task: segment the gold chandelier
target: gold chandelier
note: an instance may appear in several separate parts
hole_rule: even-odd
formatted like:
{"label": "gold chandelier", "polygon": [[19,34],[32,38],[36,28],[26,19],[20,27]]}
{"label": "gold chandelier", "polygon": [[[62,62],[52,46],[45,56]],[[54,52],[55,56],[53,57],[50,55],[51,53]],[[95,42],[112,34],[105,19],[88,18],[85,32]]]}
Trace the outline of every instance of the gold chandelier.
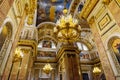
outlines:
{"label": "gold chandelier", "polygon": [[52,70],[53,69],[49,63],[45,64],[45,66],[43,67],[43,71],[47,74],[49,74]]}
{"label": "gold chandelier", "polygon": [[77,41],[78,37],[79,39],[81,28],[79,24],[78,25],[78,20],[72,17],[72,15],[70,14],[67,15],[67,14],[63,15],[62,15],[58,21],[57,19],[56,26],[55,28],[54,26],[54,32],[56,35],[56,36],[60,42],[65,42],[69,43]]}
{"label": "gold chandelier", "polygon": [[94,67],[93,72],[95,74],[99,74],[101,71],[102,70],[98,67]]}

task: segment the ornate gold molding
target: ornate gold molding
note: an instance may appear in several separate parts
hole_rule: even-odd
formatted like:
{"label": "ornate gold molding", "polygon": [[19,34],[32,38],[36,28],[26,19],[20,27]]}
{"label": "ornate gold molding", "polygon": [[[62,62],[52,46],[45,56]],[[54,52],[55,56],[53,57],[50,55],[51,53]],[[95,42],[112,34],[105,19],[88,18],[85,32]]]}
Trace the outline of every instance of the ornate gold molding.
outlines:
{"label": "ornate gold molding", "polygon": [[32,49],[33,53],[34,58],[37,54],[37,42],[36,42],[32,40],[19,40],[18,45],[19,46],[27,46],[28,48],[28,46],[32,48],[33,50]]}
{"label": "ornate gold molding", "polygon": [[79,52],[81,51],[77,49],[79,48],[72,46],[74,45],[62,45],[62,46],[59,50],[57,54],[57,60],[61,60],[59,59],[65,54],[63,53],[67,51],[70,52],[75,52],[77,54],[81,53]]}
{"label": "ornate gold molding", "polygon": [[26,13],[28,16],[27,24],[30,25],[34,24],[33,23],[34,16],[35,10],[37,6],[36,2],[38,1],[34,0],[30,0],[30,1],[29,5],[27,2],[25,5],[25,9]]}
{"label": "ornate gold molding", "polygon": [[88,22],[90,25],[94,23],[95,21],[95,17],[93,15],[89,20]]}
{"label": "ornate gold molding", "polygon": [[109,3],[113,0],[103,0],[103,4],[108,5],[109,5]]}
{"label": "ornate gold molding", "polygon": [[80,17],[86,19],[87,19],[87,18],[94,8],[98,2],[100,0],[87,0],[87,1],[84,6],[80,14]]}

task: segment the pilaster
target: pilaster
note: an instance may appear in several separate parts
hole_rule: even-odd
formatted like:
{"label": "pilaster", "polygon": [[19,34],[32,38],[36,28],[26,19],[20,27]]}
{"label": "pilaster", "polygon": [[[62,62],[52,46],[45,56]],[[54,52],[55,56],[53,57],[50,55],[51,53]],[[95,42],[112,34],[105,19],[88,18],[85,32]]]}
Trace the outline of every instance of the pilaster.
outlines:
{"label": "pilaster", "polygon": [[77,48],[73,46],[70,45],[64,46],[59,50],[61,51],[57,54],[62,54],[59,59],[59,60],[64,59],[63,63],[65,64],[61,66],[65,66],[60,69],[64,68],[65,70],[64,69],[65,72],[64,73],[66,74],[62,75],[62,79],[69,80],[82,80],[82,76],[80,66],[80,61],[79,52]]}
{"label": "pilaster", "polygon": [[115,80],[115,77],[112,69],[108,58],[106,54],[106,52],[105,48],[101,39],[101,37],[97,29],[95,20],[94,16],[90,18],[89,23],[91,29],[94,37],[94,40],[98,49],[98,51],[101,63],[105,74],[107,80]]}

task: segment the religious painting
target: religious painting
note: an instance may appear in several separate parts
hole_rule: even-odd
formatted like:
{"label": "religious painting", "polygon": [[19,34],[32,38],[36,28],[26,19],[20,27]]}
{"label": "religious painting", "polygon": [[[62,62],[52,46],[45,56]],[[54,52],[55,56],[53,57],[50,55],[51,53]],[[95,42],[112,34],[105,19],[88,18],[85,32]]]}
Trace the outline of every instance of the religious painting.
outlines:
{"label": "religious painting", "polygon": [[56,57],[56,52],[50,51],[38,51],[37,57]]}
{"label": "religious painting", "polygon": [[72,0],[38,0],[37,3],[37,24],[36,25],[40,24],[42,22],[51,21],[52,22],[56,22],[56,21],[60,16],[61,15],[64,13],[62,12],[64,8],[70,9],[69,8],[70,4]]}
{"label": "religious painting", "polygon": [[80,53],[80,58],[83,59],[90,59],[89,56],[89,54]]}
{"label": "religious painting", "polygon": [[120,39],[115,39],[112,44],[112,47],[118,61],[120,64]]}
{"label": "religious painting", "polygon": [[43,47],[46,48],[52,48],[52,42],[50,41],[43,41]]}

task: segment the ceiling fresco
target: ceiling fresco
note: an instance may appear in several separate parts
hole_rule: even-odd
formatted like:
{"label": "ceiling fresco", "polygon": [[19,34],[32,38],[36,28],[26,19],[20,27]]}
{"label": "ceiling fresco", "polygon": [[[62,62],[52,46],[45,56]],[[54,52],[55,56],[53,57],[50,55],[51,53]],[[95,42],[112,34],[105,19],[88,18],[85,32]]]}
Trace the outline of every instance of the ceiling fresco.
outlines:
{"label": "ceiling fresco", "polygon": [[[57,18],[58,20],[59,18],[63,13],[63,10],[64,8],[69,9],[70,7],[70,5],[72,0],[38,0],[37,3],[38,7],[37,5],[37,21],[36,25],[38,29],[38,34],[39,38],[38,36],[39,41],[37,42],[39,42],[37,56],[37,61],[45,62],[48,58],[49,59],[51,63],[52,61],[55,62],[56,60],[56,53],[57,49],[56,49],[58,44],[56,43],[58,43],[55,35],[53,32],[53,29],[55,25],[54,23],[50,23],[52,22],[56,22]],[[80,12],[82,9],[84,4],[82,1],[79,5],[77,12]],[[87,54],[83,54],[82,56],[81,54],[82,59],[89,59],[89,55]],[[82,27],[87,27],[86,23],[81,22],[80,21],[80,25],[82,23]],[[54,42],[54,50],[53,47],[52,42],[53,44]],[[41,23],[43,24],[40,24]]]}
{"label": "ceiling fresco", "polygon": [[62,14],[62,10],[65,8],[69,9],[70,5],[72,0],[38,0],[37,3],[37,21],[36,25],[40,24],[40,23],[49,21],[52,22],[56,22],[56,21],[60,16]]}

